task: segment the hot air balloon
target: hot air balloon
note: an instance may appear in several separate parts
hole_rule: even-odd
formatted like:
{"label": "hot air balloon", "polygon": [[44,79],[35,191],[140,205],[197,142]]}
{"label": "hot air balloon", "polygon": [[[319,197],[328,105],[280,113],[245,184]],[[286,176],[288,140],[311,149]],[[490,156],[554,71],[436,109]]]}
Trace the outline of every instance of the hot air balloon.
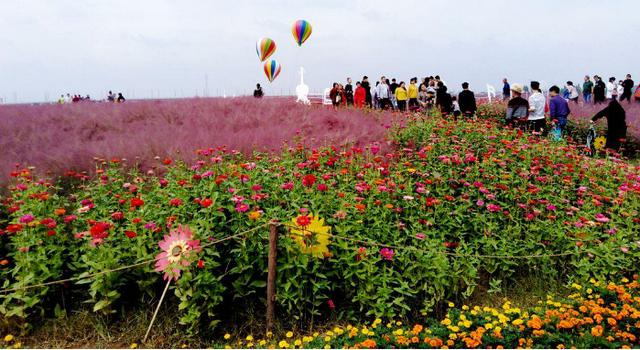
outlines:
{"label": "hot air balloon", "polygon": [[305,20],[298,20],[293,24],[292,28],[292,32],[295,42],[300,46],[308,39],[312,32],[312,28],[309,22]]}
{"label": "hot air balloon", "polygon": [[267,77],[267,79],[271,82],[278,76],[281,70],[281,65],[274,59],[268,59],[264,64],[264,70],[265,74]]}
{"label": "hot air balloon", "polygon": [[256,52],[261,62],[263,62],[271,56],[275,52],[276,48],[276,44],[272,39],[268,38],[262,38],[257,41],[256,46]]}

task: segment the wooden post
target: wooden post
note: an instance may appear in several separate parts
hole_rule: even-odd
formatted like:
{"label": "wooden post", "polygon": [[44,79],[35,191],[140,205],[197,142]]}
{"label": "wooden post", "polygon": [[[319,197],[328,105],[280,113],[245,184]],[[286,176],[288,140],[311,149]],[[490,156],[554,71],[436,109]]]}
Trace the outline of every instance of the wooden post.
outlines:
{"label": "wooden post", "polygon": [[277,256],[277,227],[275,222],[271,222],[269,226],[270,230],[269,237],[268,268],[267,291],[267,304],[266,327],[266,332],[272,332],[274,320],[275,298],[276,289],[275,288],[276,268]]}

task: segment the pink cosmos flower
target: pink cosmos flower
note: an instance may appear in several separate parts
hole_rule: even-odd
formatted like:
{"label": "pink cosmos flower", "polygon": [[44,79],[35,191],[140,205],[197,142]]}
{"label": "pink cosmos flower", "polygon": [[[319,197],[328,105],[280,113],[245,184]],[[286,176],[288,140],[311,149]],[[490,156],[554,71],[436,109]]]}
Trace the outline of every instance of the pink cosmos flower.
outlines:
{"label": "pink cosmos flower", "polygon": [[382,259],[390,261],[392,261],[395,254],[395,252],[391,249],[387,248],[383,248],[380,250],[380,254],[382,258]]}
{"label": "pink cosmos flower", "polygon": [[190,265],[191,261],[195,258],[195,254],[201,250],[200,241],[192,239],[193,235],[192,232],[188,226],[179,225],[177,229],[170,231],[169,235],[165,235],[163,239],[158,244],[163,251],[156,256],[155,272],[164,272],[164,279],[167,280],[173,278],[177,280],[180,275],[182,269]]}

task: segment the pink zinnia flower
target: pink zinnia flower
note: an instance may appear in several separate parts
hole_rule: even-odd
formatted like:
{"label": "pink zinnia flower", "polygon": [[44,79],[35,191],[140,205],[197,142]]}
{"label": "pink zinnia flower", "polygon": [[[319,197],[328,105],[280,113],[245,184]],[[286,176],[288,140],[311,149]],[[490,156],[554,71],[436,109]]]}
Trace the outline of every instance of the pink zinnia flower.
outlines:
{"label": "pink zinnia flower", "polygon": [[288,182],[286,183],[285,183],[281,185],[281,189],[286,190],[290,190],[294,188],[294,183],[292,182]]}
{"label": "pink zinnia flower", "polygon": [[485,207],[491,212],[496,212],[501,210],[500,206],[495,204],[489,204]]}
{"label": "pink zinnia flower", "polygon": [[382,259],[392,261],[395,254],[395,252],[391,249],[387,248],[383,248],[380,250],[380,254],[382,258]]}
{"label": "pink zinnia flower", "polygon": [[35,218],[32,214],[26,214],[21,217],[19,221],[21,222],[19,223],[28,223],[32,222]]}
{"label": "pink zinnia flower", "polygon": [[179,225],[177,229],[170,231],[169,235],[165,235],[163,239],[158,244],[162,251],[156,257],[155,271],[164,272],[164,279],[167,280],[173,278],[177,280],[181,273],[181,269],[190,265],[195,253],[199,252],[201,249],[199,240],[192,240],[193,234],[188,226]]}
{"label": "pink zinnia flower", "polygon": [[427,236],[423,233],[419,233],[415,235],[417,237],[415,238],[421,239],[421,240],[425,238]]}
{"label": "pink zinnia flower", "polygon": [[606,223],[609,222],[610,219],[603,214],[599,213],[595,215],[595,220],[602,223]]}
{"label": "pink zinnia flower", "polygon": [[235,210],[240,213],[243,213],[249,210],[249,205],[248,205],[244,203],[237,203]]}

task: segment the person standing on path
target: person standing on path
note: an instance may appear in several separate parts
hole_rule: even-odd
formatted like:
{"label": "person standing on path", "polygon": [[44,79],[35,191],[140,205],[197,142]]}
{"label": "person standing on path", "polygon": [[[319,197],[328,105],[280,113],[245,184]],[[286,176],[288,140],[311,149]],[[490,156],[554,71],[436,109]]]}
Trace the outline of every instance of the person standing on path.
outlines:
{"label": "person standing on path", "polygon": [[262,98],[264,94],[260,84],[256,84],[256,88],[253,93],[254,98]]}
{"label": "person standing on path", "polygon": [[409,85],[407,94],[409,103],[408,103],[410,111],[414,111],[418,109],[419,108],[418,97],[419,93],[417,85],[417,77],[413,77],[410,81],[410,85]]}
{"label": "person standing on path", "polygon": [[565,99],[560,95],[560,91],[559,87],[554,85],[549,89],[550,103],[549,101],[550,117],[563,133],[567,123],[567,119],[570,113],[569,105]]}
{"label": "person standing on path", "polygon": [[567,89],[568,93],[568,99],[578,104],[578,102],[579,94],[577,89],[574,85],[572,81],[567,81],[566,84]]}
{"label": "person standing on path", "polygon": [[371,91],[371,87],[367,76],[363,76],[362,82],[361,85],[362,87],[365,91],[365,104],[370,108],[372,108],[372,100],[373,102]]}
{"label": "person standing on path", "polygon": [[584,79],[584,82],[582,86],[583,99],[585,104],[591,103],[591,99],[593,91],[594,84],[593,83],[588,75],[586,75]]}
{"label": "person standing on path", "polygon": [[362,86],[360,82],[357,82],[355,91],[354,96],[354,103],[355,107],[359,108],[363,108],[366,102],[366,92],[364,88]]}
{"label": "person standing on path", "polygon": [[528,122],[529,110],[529,104],[527,100],[522,97],[524,90],[522,86],[518,84],[513,84],[511,88],[511,94],[512,98],[510,99],[507,105],[506,116],[506,124],[515,127],[521,127],[524,123]]}
{"label": "person standing on path", "polygon": [[630,104],[631,102],[632,90],[634,85],[634,81],[631,78],[631,74],[627,74],[625,79],[622,84],[623,88],[623,92],[620,98],[621,103],[622,102],[626,99]]}
{"label": "person standing on path", "polygon": [[344,87],[345,96],[346,98],[346,104],[349,106],[353,105],[354,101],[354,95],[352,81],[350,77],[347,78],[347,83]]}
{"label": "person standing on path", "polygon": [[474,93],[469,90],[469,83],[465,81],[462,85],[463,91],[460,92],[458,96],[458,101],[461,112],[463,116],[468,117],[472,117],[476,113],[477,107]]}
{"label": "person standing on path", "polygon": [[439,108],[442,115],[447,116],[451,114],[453,106],[451,95],[447,92],[447,88],[442,81],[438,81],[438,88],[436,94],[436,104]]}
{"label": "person standing on path", "polygon": [[389,85],[391,98],[391,102],[393,109],[397,109],[398,108],[397,101],[395,96],[395,92],[399,84],[397,83],[395,78],[394,77],[391,81],[391,82]]}
{"label": "person standing on path", "polygon": [[510,94],[511,90],[510,85],[508,82],[507,78],[504,78],[503,81],[503,86],[502,90],[503,96],[503,100],[507,101],[510,97]]}
{"label": "person standing on path", "polygon": [[390,91],[389,86],[386,82],[386,78],[382,75],[380,82],[377,86],[376,89],[376,93],[379,100],[380,105],[380,109],[385,109],[390,106],[391,106],[390,95]]}
{"label": "person standing on path", "polygon": [[606,99],[609,100],[617,100],[618,94],[618,88],[615,77],[610,77],[608,82],[606,84]]}
{"label": "person standing on path", "polygon": [[397,102],[397,106],[398,110],[402,111],[406,111],[408,95],[406,88],[405,90],[405,85],[404,81],[401,81],[398,87],[396,87],[395,92],[395,98]]}
{"label": "person standing on path", "polygon": [[593,98],[594,104],[604,103],[606,98],[606,86],[602,80],[602,78],[596,75],[597,76],[594,76],[595,83],[593,89]]}
{"label": "person standing on path", "polygon": [[540,84],[536,81],[532,81],[530,85],[532,93],[528,100],[530,107],[529,109],[530,113],[528,118],[529,124],[529,130],[533,132],[540,133],[544,134],[546,129],[545,116],[545,111],[546,99],[541,90],[540,89]]}

